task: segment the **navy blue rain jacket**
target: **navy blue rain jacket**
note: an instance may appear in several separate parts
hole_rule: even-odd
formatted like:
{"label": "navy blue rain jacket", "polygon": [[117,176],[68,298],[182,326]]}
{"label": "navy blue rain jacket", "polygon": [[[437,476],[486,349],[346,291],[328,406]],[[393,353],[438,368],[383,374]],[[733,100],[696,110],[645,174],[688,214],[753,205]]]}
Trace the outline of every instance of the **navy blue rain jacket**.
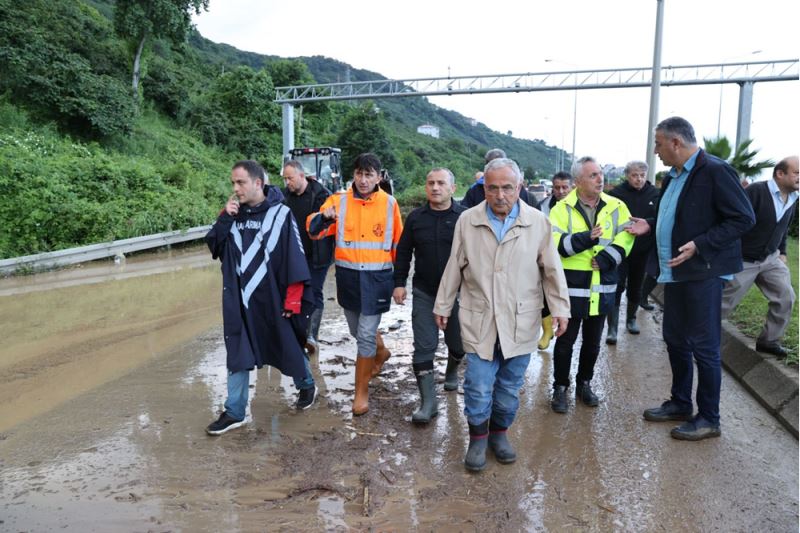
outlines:
{"label": "navy blue rain jacket", "polygon": [[[309,310],[313,307],[313,301],[308,268],[296,223],[288,207],[282,204],[283,196],[275,186],[266,186],[267,199],[256,207],[242,205],[235,218],[223,211],[205,238],[213,257],[220,259],[223,278],[223,319],[228,371],[235,372],[259,368],[266,364],[276,368],[286,375],[299,378],[305,377],[304,353],[300,343]],[[282,317],[288,285],[304,281],[301,317],[296,315],[289,319]]]}

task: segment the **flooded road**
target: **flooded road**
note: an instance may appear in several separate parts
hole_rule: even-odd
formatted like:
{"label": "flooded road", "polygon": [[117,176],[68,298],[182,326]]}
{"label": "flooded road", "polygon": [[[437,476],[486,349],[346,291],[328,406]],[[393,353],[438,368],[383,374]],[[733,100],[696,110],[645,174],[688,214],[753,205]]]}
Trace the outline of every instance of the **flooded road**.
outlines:
{"label": "flooded road", "polygon": [[[664,401],[669,389],[669,366],[660,333],[660,314],[640,311],[641,335],[620,334],[619,345],[601,352],[594,384],[603,401],[595,410],[571,402],[566,416],[549,411],[552,347],[531,357],[517,420],[508,433],[519,454],[515,465],[501,465],[489,456],[487,469],[478,475],[465,472],[463,458],[468,439],[461,392],[445,393],[439,384],[439,416],[426,428],[409,423],[417,396],[411,365],[410,305],[394,307],[381,321],[388,347],[395,353],[370,389],[370,413],[351,418],[355,347],[336,302],[328,299],[321,333],[322,351],[311,361],[322,397],[310,410],[298,414],[293,408],[296,393],[290,379],[266,368],[254,375],[247,426],[219,437],[207,437],[203,428],[215,418],[225,398],[225,355],[221,339],[219,269],[201,249],[162,258],[141,258],[104,271],[62,272],[0,282],[0,487],[0,531],[798,531],[798,443],[729,376],[723,375],[722,438],[693,443],[671,440],[670,425],[642,421],[641,410]],[[443,372],[446,357],[442,346],[436,365]]]}

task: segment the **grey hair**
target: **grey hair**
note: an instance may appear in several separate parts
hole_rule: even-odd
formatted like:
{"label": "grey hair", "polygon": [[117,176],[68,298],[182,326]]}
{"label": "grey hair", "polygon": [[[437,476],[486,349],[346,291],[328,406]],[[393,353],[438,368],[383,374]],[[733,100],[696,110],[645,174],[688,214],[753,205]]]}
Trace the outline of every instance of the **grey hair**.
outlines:
{"label": "grey hair", "polygon": [[624,173],[627,177],[634,169],[641,169],[646,173],[649,167],[646,162],[634,160],[627,163],[624,169]]}
{"label": "grey hair", "polygon": [[589,156],[585,156],[580,158],[572,164],[570,174],[576,178],[581,175],[584,164],[589,163],[598,163],[593,157]]}
{"label": "grey hair", "polygon": [[305,176],[305,170],[303,166],[299,161],[295,160],[289,160],[284,163],[283,167],[285,168],[287,167],[291,167],[304,176]]}
{"label": "grey hair", "polygon": [[521,183],[523,179],[522,173],[516,162],[507,158],[498,158],[490,161],[484,166],[484,176],[490,171],[496,170],[505,167],[511,168],[511,169],[517,180],[517,183]]}
{"label": "grey hair", "polygon": [[432,169],[428,172],[426,176],[426,180],[432,173],[437,172],[445,172],[449,177],[451,186],[455,184],[455,177],[451,170],[445,167],[437,167]]}
{"label": "grey hair", "polygon": [[685,145],[694,147],[697,143],[694,130],[691,124],[684,118],[675,116],[665,119],[658,124],[655,129],[656,131],[660,131],[668,137],[672,138],[677,137],[681,139]]}
{"label": "grey hair", "polygon": [[501,158],[505,159],[507,157],[505,152],[502,149],[496,148],[487,151],[484,158],[485,163],[488,163],[493,160]]}

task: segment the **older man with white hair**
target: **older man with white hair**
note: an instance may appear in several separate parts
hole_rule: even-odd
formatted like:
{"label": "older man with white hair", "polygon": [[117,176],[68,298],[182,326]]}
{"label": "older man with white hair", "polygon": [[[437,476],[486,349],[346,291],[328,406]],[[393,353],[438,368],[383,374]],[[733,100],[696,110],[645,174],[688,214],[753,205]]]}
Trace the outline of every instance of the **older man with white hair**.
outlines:
{"label": "older man with white hair", "polygon": [[513,422],[519,405],[518,396],[532,352],[537,346],[543,303],[547,299],[559,336],[566,330],[569,314],[569,299],[565,280],[548,221],[539,211],[519,200],[522,178],[518,165],[510,159],[498,158],[489,162],[484,169],[486,199],[460,216],[456,225],[450,257],[441,280],[433,311],[440,329],[446,329],[460,288],[460,308],[458,315],[467,365],[464,376],[464,409],[469,427],[470,443],[465,459],[465,467],[472,472],[485,469],[487,444],[499,462],[506,464],[516,461],[516,454],[505,434]]}

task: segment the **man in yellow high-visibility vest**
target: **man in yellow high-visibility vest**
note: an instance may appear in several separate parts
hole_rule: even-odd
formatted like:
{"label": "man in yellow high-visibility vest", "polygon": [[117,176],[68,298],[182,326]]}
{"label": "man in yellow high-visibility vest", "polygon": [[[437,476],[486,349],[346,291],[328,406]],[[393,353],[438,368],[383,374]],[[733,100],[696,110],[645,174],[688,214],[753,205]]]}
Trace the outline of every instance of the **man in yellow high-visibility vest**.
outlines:
{"label": "man in yellow high-visibility vest", "polygon": [[584,157],[575,162],[571,170],[575,180],[575,189],[553,207],[549,216],[569,289],[571,316],[566,332],[557,339],[553,353],[554,387],[551,405],[553,411],[564,414],[567,410],[567,390],[570,384],[570,371],[573,346],[582,328],[582,342],[575,389],[576,397],[588,406],[597,406],[600,400],[590,388],[606,316],[614,306],[618,277],[617,268],[631,249],[635,238],[624,229],[629,225],[630,213],[623,201],[603,193],[604,175],[598,163],[592,157]]}

